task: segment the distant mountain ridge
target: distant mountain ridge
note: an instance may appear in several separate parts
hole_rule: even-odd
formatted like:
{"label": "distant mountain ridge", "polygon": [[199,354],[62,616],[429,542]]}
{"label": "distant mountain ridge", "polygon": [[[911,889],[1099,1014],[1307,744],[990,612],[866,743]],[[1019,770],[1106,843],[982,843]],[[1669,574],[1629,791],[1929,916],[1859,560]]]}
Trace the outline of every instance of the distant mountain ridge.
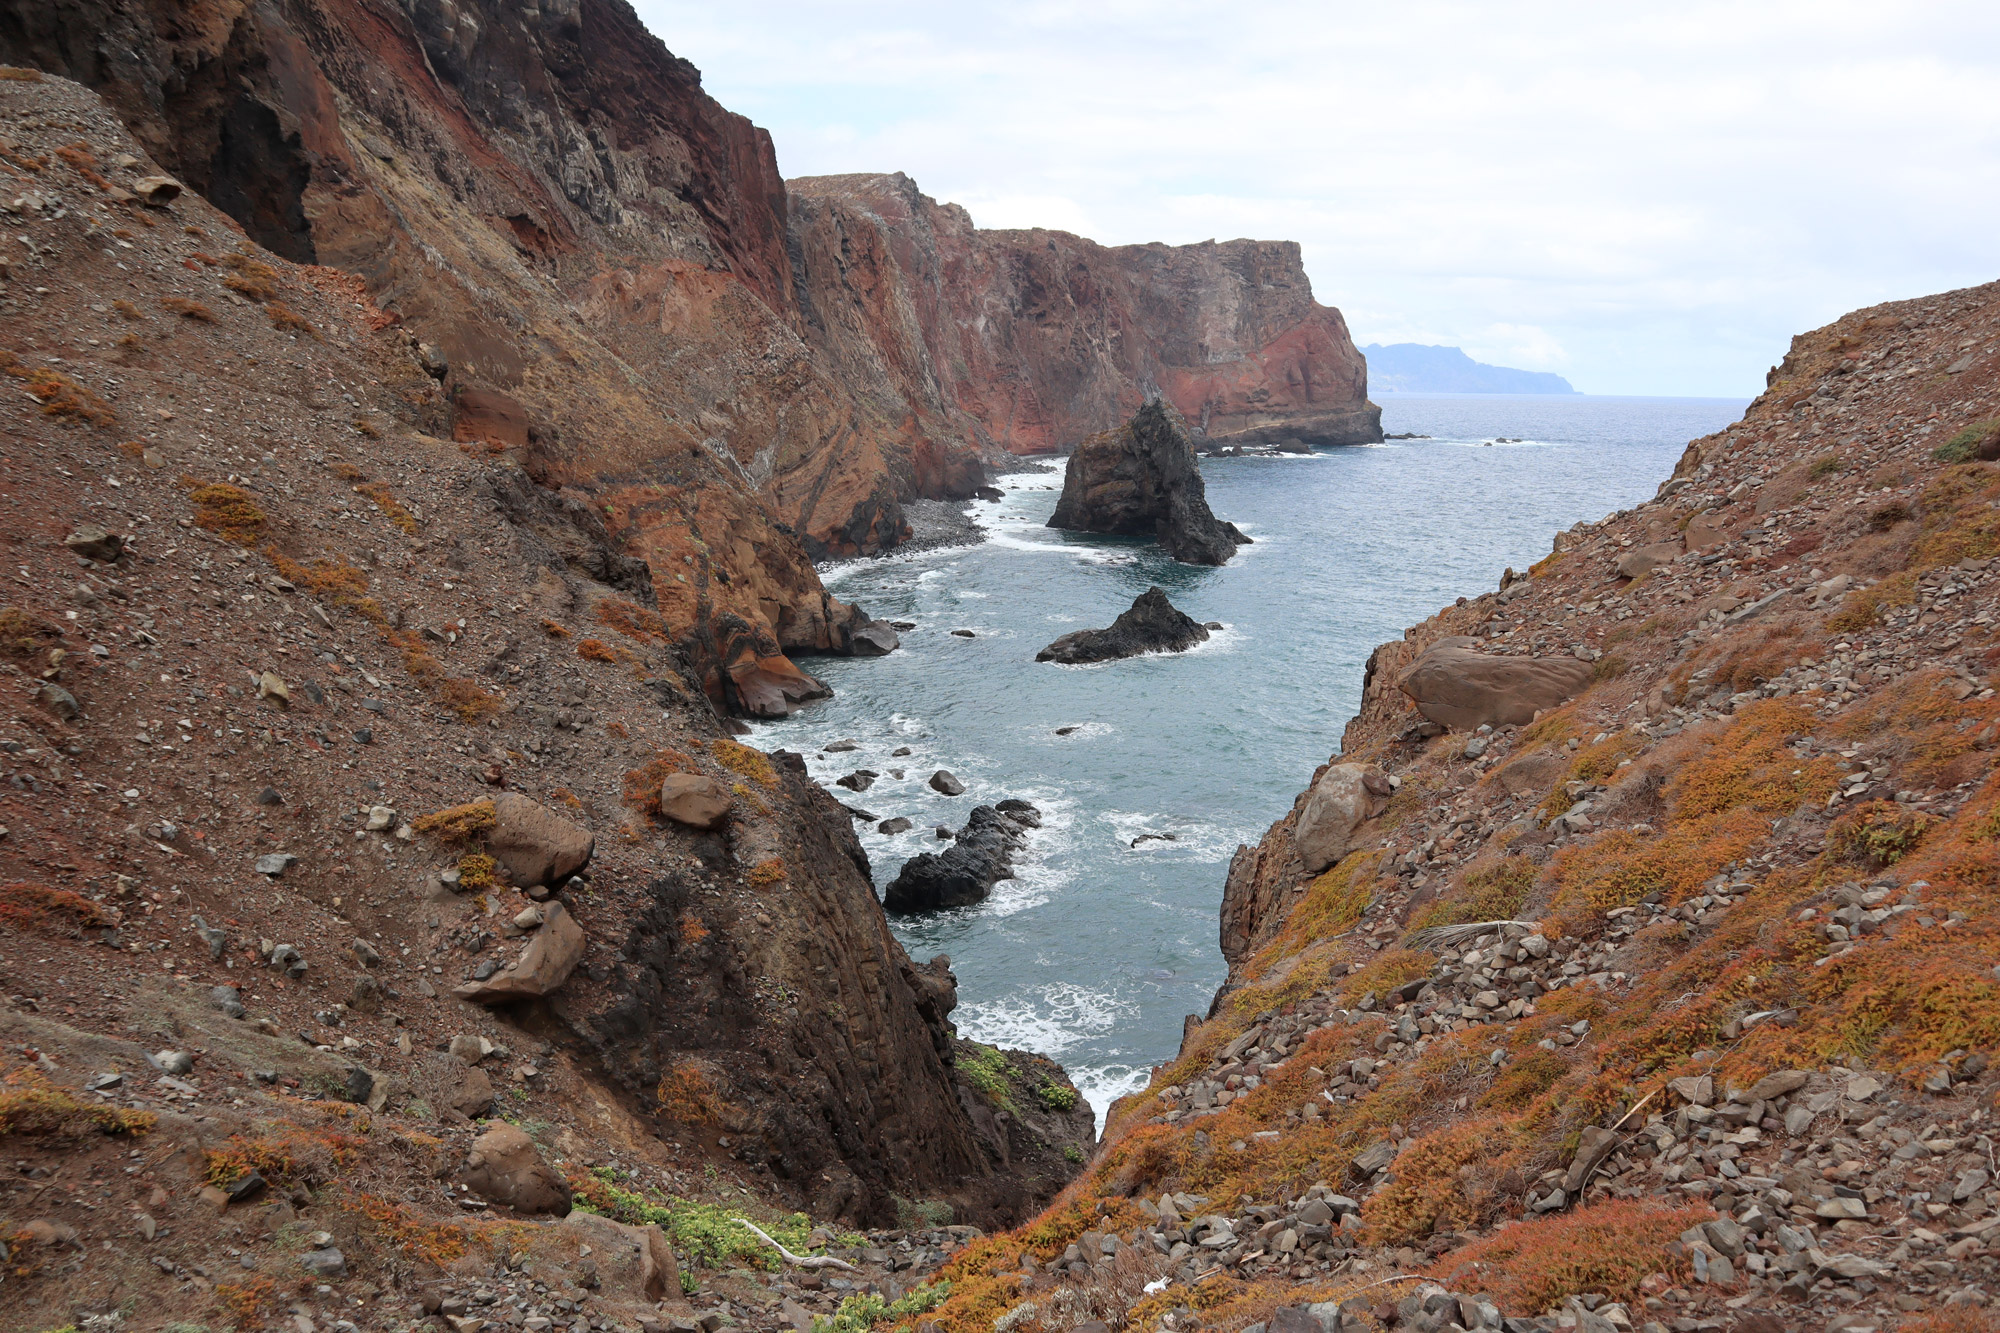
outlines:
{"label": "distant mountain ridge", "polygon": [[1473,360],[1457,347],[1403,343],[1386,345],[1372,344],[1361,349],[1367,359],[1370,388],[1382,393],[1484,393],[1573,394],[1578,392],[1560,375],[1490,365]]}

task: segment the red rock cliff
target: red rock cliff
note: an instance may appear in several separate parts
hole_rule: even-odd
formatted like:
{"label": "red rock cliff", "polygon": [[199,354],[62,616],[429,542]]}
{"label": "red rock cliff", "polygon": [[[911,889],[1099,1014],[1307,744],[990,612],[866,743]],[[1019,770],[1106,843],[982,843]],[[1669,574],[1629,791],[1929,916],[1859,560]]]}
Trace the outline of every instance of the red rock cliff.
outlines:
{"label": "red rock cliff", "polygon": [[838,376],[892,415],[900,405],[932,435],[958,436],[1020,454],[1054,451],[1121,423],[1150,396],[1162,395],[1211,437],[1297,448],[1380,440],[1379,411],[1366,401],[1366,367],[1338,311],[1314,301],[1297,243],[1264,241],[1108,247],[1058,230],[980,230],[961,206],[931,200],[906,175],[808,177],[789,182],[794,264],[808,336]]}

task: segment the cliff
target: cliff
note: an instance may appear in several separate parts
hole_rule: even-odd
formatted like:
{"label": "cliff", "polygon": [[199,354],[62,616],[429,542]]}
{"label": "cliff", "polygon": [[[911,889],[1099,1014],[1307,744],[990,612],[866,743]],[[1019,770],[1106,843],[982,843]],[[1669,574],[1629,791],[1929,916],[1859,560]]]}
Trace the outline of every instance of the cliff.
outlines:
{"label": "cliff", "polygon": [[1362,367],[1336,311],[1312,303],[1293,245],[1106,248],[1057,233],[984,233],[906,188],[845,191],[810,181],[791,199],[768,135],[706,96],[696,70],[648,34],[624,0],[567,0],[529,10],[485,0],[392,5],[356,0],[207,1],[169,6],[150,0],[0,3],[0,58],[72,77],[106,96],[159,165],[234,218],[252,240],[277,254],[358,274],[384,318],[416,334],[446,395],[440,431],[514,459],[543,487],[565,489],[606,517],[615,544],[652,564],[661,610],[717,705],[809,697],[818,687],[789,658],[847,651],[860,617],[820,589],[812,561],[887,550],[907,535],[905,499],[969,497],[998,448],[1052,449],[1121,420],[1154,384],[1215,431],[1328,441],[1376,437]]}
{"label": "cliff", "polygon": [[1294,448],[1380,441],[1379,411],[1367,402],[1367,370],[1338,311],[1314,301],[1297,243],[1260,241],[1108,247],[1058,230],[980,230],[963,208],[927,198],[906,175],[835,175],[790,181],[793,250],[809,337],[847,383],[863,386],[885,412],[901,409],[938,430],[1018,455],[1067,450],[1086,437],[1120,425],[1151,396],[1162,395],[1210,439]]}
{"label": "cliff", "polygon": [[[377,307],[358,278],[262,250],[198,193],[173,193],[106,103],[75,83],[13,67],[0,72],[1,358],[0,538],[11,562],[0,627],[0,1132],[24,1179],[104,1182],[102,1190],[16,1193],[6,1204],[6,1303],[35,1325],[144,1307],[148,1323],[262,1326],[296,1301],[307,1322],[404,1329],[482,1287],[528,1319],[564,1314],[616,1328],[692,1315],[686,1296],[761,1321],[788,1299],[830,1316],[839,1292],[722,1275],[779,1266],[734,1217],[747,1217],[802,1250],[837,1246],[871,1283],[930,1270],[976,1226],[1018,1220],[1074,1174],[1092,1137],[1090,1111],[1053,1063],[1012,1052],[961,1067],[948,962],[913,963],[890,934],[848,814],[788,756],[733,741],[664,614],[684,572],[723,579],[721,566],[636,558],[615,534],[625,516],[534,481],[535,449],[446,438],[453,409],[427,346]],[[862,1244],[853,1224],[903,1227]]]}
{"label": "cliff", "polygon": [[1548,557],[1379,646],[1369,661],[1359,713],[1285,815],[1229,866],[1220,927],[1229,980],[1146,1090],[1114,1105],[1093,1170],[1033,1226],[967,1252],[938,1324],[982,1333],[1001,1309],[1016,1323],[1288,1329],[1776,1329],[1839,1320],[1922,1329],[1954,1327],[2000,1280],[2000,1196],[1988,1161],[2000,1039],[2000,917],[1994,909],[2000,595],[2000,284],[1858,311],[1798,339],[1739,423],[1693,442],[1654,500],[1557,534]]}

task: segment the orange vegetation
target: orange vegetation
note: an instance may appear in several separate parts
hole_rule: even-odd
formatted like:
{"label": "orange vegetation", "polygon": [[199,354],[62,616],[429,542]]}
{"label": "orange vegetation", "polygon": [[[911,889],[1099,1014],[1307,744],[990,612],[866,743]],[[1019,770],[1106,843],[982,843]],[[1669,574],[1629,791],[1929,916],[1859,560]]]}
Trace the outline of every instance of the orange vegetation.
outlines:
{"label": "orange vegetation", "polygon": [[1638,1282],[1654,1272],[1681,1272],[1684,1267],[1665,1247],[1684,1231],[1715,1215],[1704,1205],[1667,1210],[1645,1202],[1614,1201],[1580,1209],[1569,1214],[1517,1223],[1453,1252],[1431,1269],[1430,1274],[1451,1288],[1488,1294],[1506,1312],[1530,1315],[1545,1310],[1569,1294],[1600,1291],[1615,1300],[1632,1300],[1638,1293]]}
{"label": "orange vegetation", "polygon": [[227,483],[214,483],[196,488],[189,497],[196,507],[194,518],[196,524],[237,545],[246,546],[255,545],[267,523],[267,517],[245,490]]}
{"label": "orange vegetation", "polygon": [[80,1100],[68,1090],[54,1084],[40,1070],[28,1065],[10,1070],[0,1081],[0,1136],[13,1134],[80,1137],[92,1130],[111,1135],[128,1134],[136,1136],[150,1132],[158,1121],[153,1112],[131,1110]]}
{"label": "orange vegetation", "polygon": [[0,924],[16,930],[30,929],[75,937],[85,929],[107,927],[116,924],[116,916],[98,904],[73,892],[23,881],[0,885]]}
{"label": "orange vegetation", "polygon": [[468,841],[489,831],[496,826],[494,801],[481,799],[420,816],[411,822],[416,832],[437,837],[444,841]]}

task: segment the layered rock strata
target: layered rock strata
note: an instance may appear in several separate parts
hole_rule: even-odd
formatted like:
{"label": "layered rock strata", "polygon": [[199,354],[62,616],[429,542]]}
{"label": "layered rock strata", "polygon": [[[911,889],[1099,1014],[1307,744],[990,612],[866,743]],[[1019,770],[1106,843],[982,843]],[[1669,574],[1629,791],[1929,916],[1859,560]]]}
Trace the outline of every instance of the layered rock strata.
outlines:
{"label": "layered rock strata", "polygon": [[1250,540],[1231,524],[1218,520],[1209,508],[1186,422],[1172,406],[1156,399],[1146,404],[1124,425],[1085,440],[1070,457],[1060,498],[1047,527],[1111,535],[1152,536],[1174,559],[1191,564],[1220,565]]}
{"label": "layered rock strata", "polygon": [[1367,400],[1366,367],[1338,311],[1315,302],[1297,243],[1273,241],[1105,246],[1058,230],[979,230],[964,208],[930,200],[907,175],[805,177],[787,182],[801,305],[813,341],[846,382],[889,412],[911,414],[933,433],[963,437],[1019,455],[1059,451],[1120,423],[1151,396],[1162,395],[1211,441],[1295,449],[1380,441],[1379,409]]}

